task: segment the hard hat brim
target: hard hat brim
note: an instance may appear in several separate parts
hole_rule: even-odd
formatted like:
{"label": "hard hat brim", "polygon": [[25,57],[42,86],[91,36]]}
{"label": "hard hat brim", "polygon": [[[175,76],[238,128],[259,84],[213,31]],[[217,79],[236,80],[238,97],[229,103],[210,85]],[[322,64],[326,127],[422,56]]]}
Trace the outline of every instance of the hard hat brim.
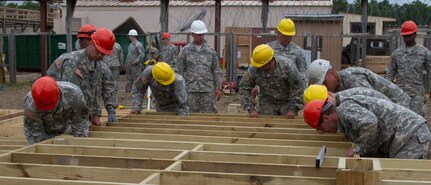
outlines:
{"label": "hard hat brim", "polygon": [[258,63],[253,60],[253,57],[251,60],[251,65],[257,68],[259,68],[267,64],[272,58],[267,61],[266,61],[263,63]]}
{"label": "hard hat brim", "polygon": [[175,79],[175,72],[168,81],[157,81],[163,85],[168,85],[172,84]]}
{"label": "hard hat brim", "polygon": [[78,38],[87,38],[91,39],[91,36],[87,34],[81,33],[82,34],[78,34],[77,37]]}
{"label": "hard hat brim", "polygon": [[282,35],[287,36],[295,36],[296,35],[296,31],[291,32],[287,32],[278,30]]}
{"label": "hard hat brim", "polygon": [[95,43],[94,44],[95,46],[98,51],[106,55],[112,55],[113,51],[114,50],[110,50],[104,49],[104,48],[100,46]]}
{"label": "hard hat brim", "polygon": [[205,30],[199,31],[192,31],[192,33],[197,34],[203,34],[208,32],[208,31],[206,28]]}
{"label": "hard hat brim", "polygon": [[412,30],[414,31],[404,32],[400,32],[400,34],[401,36],[408,35],[415,33],[417,31]]}

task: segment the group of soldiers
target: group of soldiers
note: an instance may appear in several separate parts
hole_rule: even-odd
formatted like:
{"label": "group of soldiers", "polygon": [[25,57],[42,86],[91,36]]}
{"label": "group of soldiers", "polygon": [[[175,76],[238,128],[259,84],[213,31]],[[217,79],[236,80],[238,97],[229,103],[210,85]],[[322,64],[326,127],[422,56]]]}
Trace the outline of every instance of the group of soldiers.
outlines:
{"label": "group of soldiers", "polygon": [[[283,115],[289,119],[295,118],[300,110],[304,110],[304,119],[307,124],[321,133],[331,133],[340,132],[355,145],[347,152],[347,156],[358,154],[365,156],[376,157],[426,159],[431,138],[426,119],[425,88],[424,71],[427,71],[427,78],[431,79],[431,54],[429,50],[415,42],[417,27],[413,21],[406,21],[400,28],[405,44],[393,52],[385,79],[367,69],[353,66],[337,72],[327,60],[318,59],[308,64],[301,48],[291,41],[296,32],[294,21],[285,18],[280,21],[277,27],[277,40],[257,46],[253,51],[249,67],[239,83],[239,95],[242,106],[254,118],[260,115]],[[25,101],[25,133],[29,143],[35,143],[63,133],[70,133],[76,136],[87,136],[89,123],[100,126],[101,111],[96,99],[101,95],[108,113],[108,121],[116,122],[115,110],[117,106],[116,91],[118,84],[118,75],[121,68],[122,51],[111,31],[103,28],[78,32],[80,50],[61,55],[50,67],[48,71],[49,77],[42,77],[35,82]],[[193,40],[179,51],[170,41],[171,36],[168,32],[162,35],[163,43],[160,52],[155,51],[150,58],[154,62],[147,61],[145,69],[141,61],[144,49],[138,39],[136,30],[130,30],[129,35],[131,42],[125,64],[127,84],[125,91],[132,94],[133,104],[130,114],[139,114],[142,110],[142,104],[145,94],[150,88],[158,112],[175,112],[180,116],[186,116],[193,112],[216,113],[216,101],[220,100],[222,90],[221,83],[222,78],[217,52],[204,40],[204,34],[208,32],[204,22],[197,20],[192,23],[190,30]]]}

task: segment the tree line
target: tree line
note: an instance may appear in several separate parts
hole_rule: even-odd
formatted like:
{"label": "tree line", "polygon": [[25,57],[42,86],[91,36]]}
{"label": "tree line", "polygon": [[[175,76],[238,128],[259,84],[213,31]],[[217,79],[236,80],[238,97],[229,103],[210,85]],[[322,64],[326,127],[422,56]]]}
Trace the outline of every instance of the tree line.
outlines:
{"label": "tree line", "polygon": [[[394,3],[390,3],[389,0],[384,0],[380,1],[374,0],[370,0],[368,3],[368,15],[375,16],[395,18],[396,20],[395,24],[400,25],[407,20],[411,20],[415,21],[419,25],[431,25],[431,5],[430,7],[431,0],[424,0],[430,2],[426,4],[422,1],[416,0],[401,5]],[[350,3],[346,0],[333,0],[333,4],[332,13],[342,13],[361,14],[362,11],[361,0],[356,0],[352,3]]]}

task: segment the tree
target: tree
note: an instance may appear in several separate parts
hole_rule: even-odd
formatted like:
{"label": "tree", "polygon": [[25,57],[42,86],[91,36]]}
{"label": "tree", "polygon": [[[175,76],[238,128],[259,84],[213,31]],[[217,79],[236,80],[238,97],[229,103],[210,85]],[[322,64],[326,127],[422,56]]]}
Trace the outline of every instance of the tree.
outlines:
{"label": "tree", "polygon": [[34,3],[30,0],[26,0],[23,4],[19,5],[18,8],[27,9],[33,10],[37,10],[41,9],[39,7],[39,3]]}
{"label": "tree", "polygon": [[348,7],[349,3],[348,4],[347,0],[334,0],[333,2],[332,13],[335,14],[342,13],[346,13],[348,11]]}

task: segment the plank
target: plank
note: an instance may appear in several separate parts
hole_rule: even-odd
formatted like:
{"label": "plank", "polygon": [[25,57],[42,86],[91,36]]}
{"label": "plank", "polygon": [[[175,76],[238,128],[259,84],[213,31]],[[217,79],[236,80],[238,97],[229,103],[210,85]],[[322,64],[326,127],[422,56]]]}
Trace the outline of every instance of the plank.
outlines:
{"label": "plank", "polygon": [[167,129],[169,128],[138,128],[118,127],[112,126],[110,127],[93,127],[92,131],[120,132],[139,133],[165,134],[186,135],[197,135],[214,136],[229,137],[252,138],[277,139],[296,140],[307,140],[330,141],[341,141],[348,142],[343,135],[323,134],[317,134],[319,133],[311,134],[287,133],[271,133],[251,132],[229,131],[196,130],[175,128]]}
{"label": "plank", "polygon": [[114,168],[96,167],[76,166],[54,165],[41,164],[9,163],[0,163],[0,176],[19,177],[33,178],[50,179],[89,181],[119,182],[128,183],[136,183],[156,172],[155,170],[135,169]]}
{"label": "plank", "polygon": [[272,119],[264,118],[258,118],[240,117],[232,116],[228,117],[208,116],[187,116],[165,115],[162,116],[158,115],[128,115],[123,118],[136,119],[160,119],[181,120],[190,120],[211,121],[225,121],[246,122],[261,122],[282,123],[304,123],[303,119],[286,119],[281,117],[279,118],[270,118]]}
{"label": "plank", "polygon": [[331,148],[342,148],[346,149],[351,147],[351,143],[346,142],[330,141],[323,141],[289,140],[265,139],[242,138],[234,137],[205,136],[178,135],[160,134],[138,133],[105,132],[95,131],[90,132],[90,137],[99,138],[109,138],[132,139],[155,140],[160,140],[164,141],[168,140],[173,141],[186,141],[191,142],[198,141],[201,143],[219,143],[242,144],[272,145],[293,146],[304,146],[321,147],[323,144]]}
{"label": "plank", "polygon": [[20,177],[10,177],[0,176],[0,184],[15,185],[31,184],[32,185],[130,185],[128,184],[133,185],[130,183],[121,183],[107,182],[103,182],[97,181],[99,182],[85,181],[74,181],[66,180],[46,179],[42,179],[30,178],[24,177],[26,178]]}

